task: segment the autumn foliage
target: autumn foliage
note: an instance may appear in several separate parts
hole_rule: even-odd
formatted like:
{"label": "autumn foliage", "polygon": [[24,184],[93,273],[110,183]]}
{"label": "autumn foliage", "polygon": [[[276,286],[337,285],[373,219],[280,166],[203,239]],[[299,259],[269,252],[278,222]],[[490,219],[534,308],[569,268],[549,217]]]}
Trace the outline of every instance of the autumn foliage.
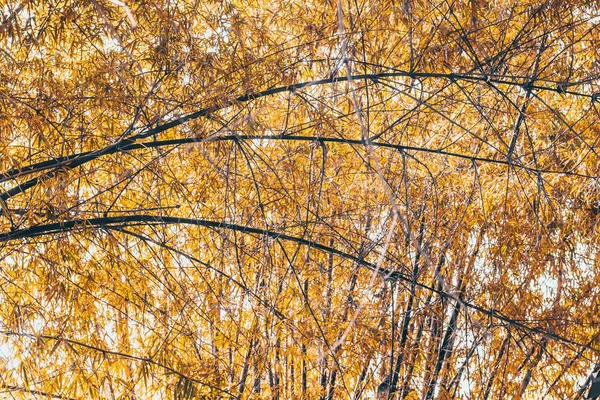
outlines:
{"label": "autumn foliage", "polygon": [[572,399],[585,397],[590,374],[600,360],[600,252],[600,8],[590,1],[345,1],[0,0],[0,398],[130,399],[259,398],[284,399]]}

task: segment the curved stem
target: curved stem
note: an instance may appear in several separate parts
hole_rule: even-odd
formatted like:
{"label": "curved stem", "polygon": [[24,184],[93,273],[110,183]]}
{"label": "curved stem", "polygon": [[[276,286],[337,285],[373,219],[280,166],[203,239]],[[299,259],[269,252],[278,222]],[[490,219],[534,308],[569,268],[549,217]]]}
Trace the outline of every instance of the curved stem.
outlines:
{"label": "curved stem", "polygon": [[[280,240],[290,241],[345,258],[378,273],[384,279],[401,281],[412,284],[413,278],[395,270],[390,270],[382,267],[358,257],[326,245],[299,237],[264,229],[210,220],[176,217],[139,214],[135,215],[119,216],[69,220],[14,230],[0,234],[0,243],[19,239],[36,237],[44,235],[66,232],[79,228],[83,229],[87,227],[108,228],[126,225],[130,226],[140,223],[147,225],[157,225],[180,224],[202,226],[210,228],[225,229],[251,234],[261,235]],[[590,344],[583,344],[551,332],[546,331],[540,328],[530,326],[518,320],[508,317],[493,309],[488,309],[466,301],[460,300],[464,306],[495,319],[523,329],[529,332],[538,334],[544,337],[567,345],[571,345],[590,350],[596,353],[600,353],[600,349],[594,347]],[[454,295],[443,290],[443,288],[438,289],[416,281],[416,286],[448,299],[457,300]]]}

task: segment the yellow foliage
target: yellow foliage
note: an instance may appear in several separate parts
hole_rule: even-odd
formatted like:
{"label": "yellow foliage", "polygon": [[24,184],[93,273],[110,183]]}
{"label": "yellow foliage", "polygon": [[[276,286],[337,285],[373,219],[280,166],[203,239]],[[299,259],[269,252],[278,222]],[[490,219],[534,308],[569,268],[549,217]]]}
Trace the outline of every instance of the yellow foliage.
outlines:
{"label": "yellow foliage", "polygon": [[15,398],[280,398],[437,398],[574,398],[598,361],[598,271],[600,54],[599,3],[584,1],[347,1],[273,2],[258,0],[204,1],[26,0],[0,2],[0,371],[2,391]]}

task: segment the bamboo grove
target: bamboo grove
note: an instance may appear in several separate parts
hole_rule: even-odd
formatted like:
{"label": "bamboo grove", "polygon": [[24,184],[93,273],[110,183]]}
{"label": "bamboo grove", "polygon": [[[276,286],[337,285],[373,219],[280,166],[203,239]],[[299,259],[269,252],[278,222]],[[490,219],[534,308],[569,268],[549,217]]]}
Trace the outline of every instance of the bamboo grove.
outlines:
{"label": "bamboo grove", "polygon": [[302,399],[573,399],[586,397],[590,374],[600,361],[599,291],[600,137],[600,11],[596,2],[564,1],[341,0],[337,1],[163,0],[1,0],[0,19],[0,397],[10,399],[58,398],[151,399],[237,398]]}

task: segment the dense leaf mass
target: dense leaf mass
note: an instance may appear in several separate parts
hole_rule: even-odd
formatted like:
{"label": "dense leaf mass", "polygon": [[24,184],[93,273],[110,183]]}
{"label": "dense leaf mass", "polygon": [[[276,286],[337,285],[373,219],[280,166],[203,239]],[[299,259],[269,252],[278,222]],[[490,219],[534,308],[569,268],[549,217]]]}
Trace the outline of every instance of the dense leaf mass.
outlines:
{"label": "dense leaf mass", "polygon": [[572,399],[584,396],[600,354],[599,297],[600,139],[600,9],[595,1],[369,0],[307,1],[193,0],[5,0],[0,5],[0,390],[6,398],[190,399],[194,398],[401,399]]}

